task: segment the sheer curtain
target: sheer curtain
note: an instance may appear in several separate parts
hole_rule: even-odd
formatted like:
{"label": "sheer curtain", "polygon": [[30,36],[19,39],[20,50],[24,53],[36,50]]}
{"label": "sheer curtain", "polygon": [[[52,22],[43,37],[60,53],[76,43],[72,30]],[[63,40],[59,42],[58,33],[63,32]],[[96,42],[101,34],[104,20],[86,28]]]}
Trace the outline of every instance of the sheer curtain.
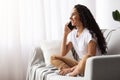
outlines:
{"label": "sheer curtain", "polygon": [[[36,47],[40,46],[40,42],[43,40],[58,40],[62,38],[63,28],[64,28],[64,24],[69,21],[70,12],[74,5],[74,4],[81,3],[80,0],[0,0],[0,80],[25,80],[28,63],[33,52],[35,47]],[[87,3],[82,0],[81,0],[89,6],[90,4],[90,2]],[[94,10],[91,6],[91,8],[93,11],[94,13]]]}

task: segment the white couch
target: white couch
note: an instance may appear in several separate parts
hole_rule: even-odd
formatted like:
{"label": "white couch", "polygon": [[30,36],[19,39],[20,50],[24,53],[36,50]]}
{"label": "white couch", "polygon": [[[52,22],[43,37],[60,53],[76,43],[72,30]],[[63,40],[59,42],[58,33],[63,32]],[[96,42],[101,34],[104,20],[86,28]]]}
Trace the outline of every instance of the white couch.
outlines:
{"label": "white couch", "polygon": [[[50,66],[49,58],[52,53],[58,53],[60,50],[60,41],[56,41],[42,42],[41,46],[35,49],[34,53],[28,66],[28,69],[27,76],[26,80],[120,80],[120,42],[119,44],[120,38],[120,29],[113,29],[109,30],[104,29],[102,31],[107,42],[108,50],[108,51],[107,55],[97,56],[91,57],[87,59],[85,70],[85,75],[83,76],[74,77],[64,76],[58,75],[56,72],[56,68]],[[69,52],[70,55],[66,55],[69,57],[74,58],[72,57],[71,57],[71,52]]]}

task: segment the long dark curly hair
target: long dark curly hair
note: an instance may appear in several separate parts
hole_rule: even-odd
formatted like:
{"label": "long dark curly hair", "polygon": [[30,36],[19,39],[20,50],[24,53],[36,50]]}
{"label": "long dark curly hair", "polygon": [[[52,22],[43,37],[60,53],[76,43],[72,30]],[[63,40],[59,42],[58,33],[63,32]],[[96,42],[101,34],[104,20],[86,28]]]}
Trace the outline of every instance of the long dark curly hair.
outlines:
{"label": "long dark curly hair", "polygon": [[104,37],[100,29],[93,16],[90,11],[86,6],[79,4],[75,5],[74,7],[77,11],[78,12],[80,17],[80,21],[81,21],[84,27],[85,28],[86,28],[90,31],[91,35],[96,37],[97,38],[97,42],[102,54],[106,54],[107,53],[106,48],[107,50],[107,45]]}

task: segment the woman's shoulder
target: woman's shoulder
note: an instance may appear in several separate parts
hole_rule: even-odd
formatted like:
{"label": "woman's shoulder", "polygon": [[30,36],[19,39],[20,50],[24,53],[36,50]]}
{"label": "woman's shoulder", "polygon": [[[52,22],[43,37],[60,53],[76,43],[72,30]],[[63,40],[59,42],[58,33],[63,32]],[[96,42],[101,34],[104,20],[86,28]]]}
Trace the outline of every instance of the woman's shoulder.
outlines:
{"label": "woman's shoulder", "polygon": [[85,34],[83,35],[87,35],[90,36],[91,35],[89,30],[86,28],[85,28],[83,33]]}
{"label": "woman's shoulder", "polygon": [[68,35],[68,37],[72,37],[76,34],[76,30],[75,29],[71,31]]}
{"label": "woman's shoulder", "polygon": [[85,30],[85,35],[84,33],[85,37],[85,38],[89,39],[88,38],[93,40],[96,41],[97,39],[97,37],[95,37],[94,33],[93,36],[87,28]]}

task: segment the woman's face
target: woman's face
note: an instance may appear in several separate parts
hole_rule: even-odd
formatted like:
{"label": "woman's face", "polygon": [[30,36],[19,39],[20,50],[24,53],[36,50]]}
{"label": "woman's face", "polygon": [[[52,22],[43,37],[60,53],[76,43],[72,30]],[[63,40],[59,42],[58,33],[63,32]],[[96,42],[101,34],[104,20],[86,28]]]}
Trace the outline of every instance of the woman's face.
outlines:
{"label": "woman's face", "polygon": [[80,22],[80,18],[79,14],[75,8],[73,8],[70,18],[70,20],[72,24],[72,26],[77,26]]}

